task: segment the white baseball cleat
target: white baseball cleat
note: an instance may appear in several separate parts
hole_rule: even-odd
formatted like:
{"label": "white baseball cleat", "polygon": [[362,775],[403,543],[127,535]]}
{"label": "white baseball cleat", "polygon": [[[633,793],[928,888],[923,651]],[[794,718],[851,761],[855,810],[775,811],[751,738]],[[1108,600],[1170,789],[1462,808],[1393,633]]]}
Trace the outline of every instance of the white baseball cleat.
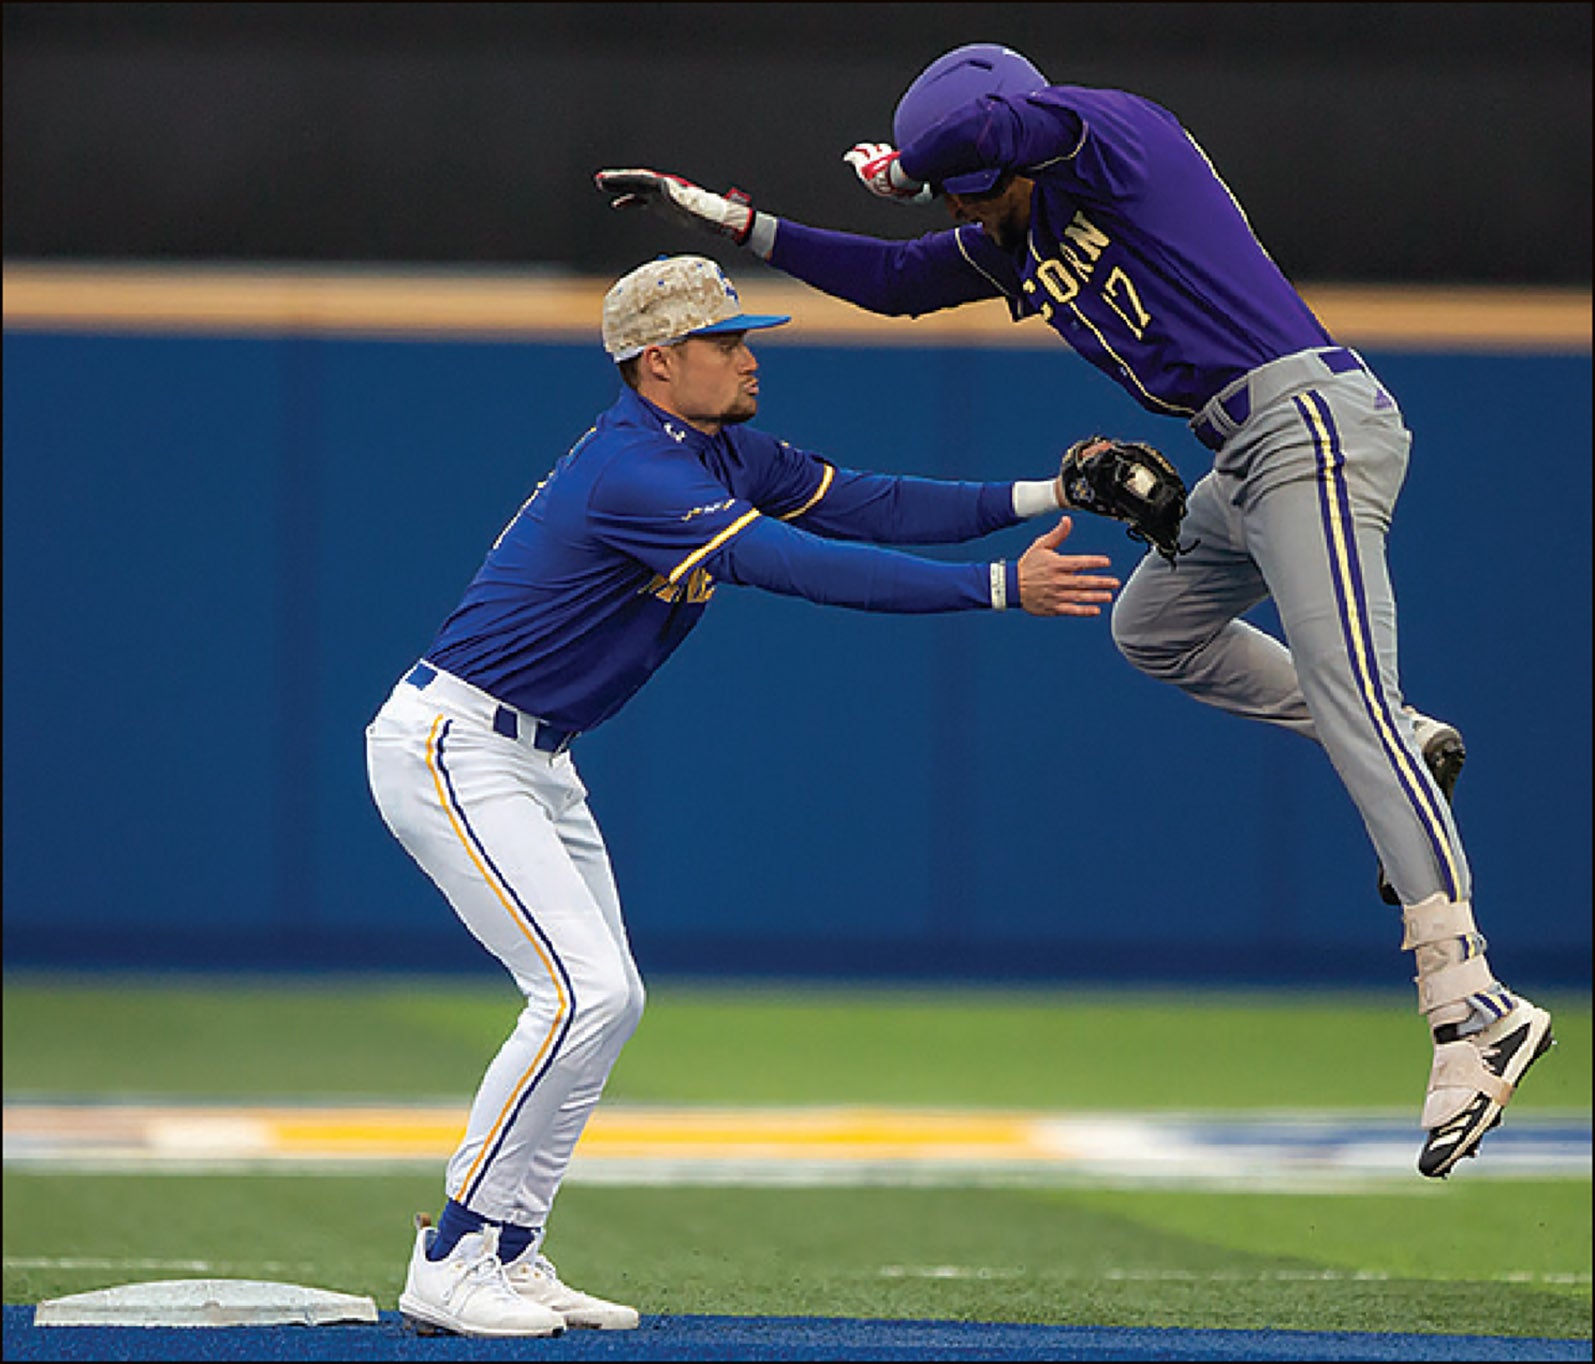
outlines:
{"label": "white baseball cleat", "polygon": [[639,1326],[639,1314],[635,1308],[605,1300],[569,1287],[560,1280],[552,1263],[540,1253],[528,1252],[505,1267],[505,1275],[511,1287],[525,1300],[558,1313],[568,1327],[575,1329],[628,1330]]}
{"label": "white baseball cleat", "polygon": [[1520,997],[1513,997],[1513,1007],[1506,1015],[1479,1032],[1447,1041],[1436,1040],[1434,1059],[1421,1123],[1429,1132],[1418,1162],[1419,1173],[1432,1177],[1446,1177],[1461,1159],[1476,1156],[1483,1136],[1501,1122],[1503,1110],[1528,1068],[1554,1045],[1551,1014]]}
{"label": "white baseball cleat", "polygon": [[437,1232],[424,1213],[416,1217],[417,1235],[404,1290],[398,1301],[400,1313],[422,1334],[445,1332],[474,1337],[548,1337],[562,1334],[567,1322],[558,1312],[516,1292],[508,1282],[504,1266],[496,1254],[498,1229],[490,1226],[462,1237],[448,1256],[433,1262],[425,1254]]}

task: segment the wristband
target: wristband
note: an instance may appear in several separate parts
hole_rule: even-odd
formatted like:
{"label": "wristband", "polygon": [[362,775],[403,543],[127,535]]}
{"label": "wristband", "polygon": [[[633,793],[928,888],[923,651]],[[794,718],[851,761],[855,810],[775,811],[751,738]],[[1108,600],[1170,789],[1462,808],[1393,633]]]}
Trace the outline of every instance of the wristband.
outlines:
{"label": "wristband", "polygon": [[1058,498],[1058,481],[1054,479],[1016,481],[1013,485],[1012,501],[1015,514],[1022,518],[1029,518],[1057,511],[1062,506]]}
{"label": "wristband", "polygon": [[767,261],[773,251],[778,219],[766,213],[755,211],[751,225],[743,244],[746,248]]}
{"label": "wristband", "polygon": [[1008,608],[1008,587],[1005,561],[1000,560],[989,564],[989,574],[991,605],[994,610],[1002,611]]}
{"label": "wristband", "polygon": [[917,194],[924,187],[924,183],[908,175],[901,165],[900,153],[888,163],[886,178],[890,187],[900,195],[909,196]]}

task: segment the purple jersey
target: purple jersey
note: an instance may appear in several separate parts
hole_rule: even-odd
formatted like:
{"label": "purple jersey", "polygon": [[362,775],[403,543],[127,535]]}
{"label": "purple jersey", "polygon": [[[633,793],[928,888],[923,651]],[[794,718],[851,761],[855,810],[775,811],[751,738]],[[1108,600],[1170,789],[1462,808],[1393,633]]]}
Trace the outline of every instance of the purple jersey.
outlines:
{"label": "purple jersey", "polygon": [[[496,541],[462,600],[426,651],[426,660],[558,728],[587,732],[620,709],[695,627],[719,581],[746,584],[831,605],[904,614],[992,608],[990,564],[941,562],[849,541],[952,544],[1017,524],[1012,483],[957,482],[849,471],[744,425],[707,436],[627,389],[538,486]],[[1003,566],[1007,601],[1019,603],[1017,564]]]}
{"label": "purple jersey", "polygon": [[1013,252],[1002,249],[975,224],[906,242],[890,242],[809,228],[781,219],[770,263],[820,289],[878,312],[915,315],[986,297],[1006,297],[1016,320],[1037,313],[1071,346],[1152,412],[1189,418],[1231,380],[1282,356],[1334,342],[1256,238],[1242,209],[1200,148],[1170,113],[1147,99],[1121,91],[1055,86],[1022,97],[985,96],[950,115],[900,152],[904,173],[931,183],[987,166],[1035,180],[1028,240]]}

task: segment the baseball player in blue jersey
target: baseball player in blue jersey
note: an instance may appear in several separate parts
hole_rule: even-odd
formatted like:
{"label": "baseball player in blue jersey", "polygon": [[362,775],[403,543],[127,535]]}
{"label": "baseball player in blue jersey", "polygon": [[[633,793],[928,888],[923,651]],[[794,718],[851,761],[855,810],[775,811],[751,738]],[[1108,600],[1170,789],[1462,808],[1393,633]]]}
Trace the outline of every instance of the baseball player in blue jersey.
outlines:
{"label": "baseball player in blue jersey", "polygon": [[1119,585],[1105,556],[1057,554],[1071,527],[1065,516],[1015,560],[950,564],[876,546],[965,541],[1061,509],[1060,481],[952,482],[851,471],[744,425],[757,411],[759,373],[745,334],[790,320],[742,313],[736,290],[712,260],[684,255],[648,263],[619,280],[604,300],[602,341],[625,381],[619,398],[540,482],[494,543],[458,606],[367,728],[369,782],[383,819],[471,931],[510,971],[527,1005],[484,1076],[445,1176],[447,1199],[437,1226],[420,1215],[400,1311],[420,1328],[478,1336],[547,1336],[571,1328],[628,1329],[639,1322],[636,1310],[567,1287],[541,1251],[546,1220],[584,1125],[643,1009],[644,987],[631,954],[609,858],[572,757],[572,741],[613,717],[693,630],[720,584],[739,584],[871,612],[913,613],[1016,609],[1043,616],[1097,617]]}
{"label": "baseball player in blue jersey", "polygon": [[[982,42],[947,52],[915,78],[895,109],[895,144],[858,143],[844,155],[871,193],[912,203],[942,198],[956,226],[903,242],[817,229],[756,211],[745,195],[717,196],[675,176],[644,170],[599,171],[597,181],[620,208],[652,204],[740,243],[788,274],[876,313],[916,315],[990,297],[1005,299],[1016,321],[1035,315],[1150,412],[1179,418],[1213,455],[1213,468],[1191,490],[1179,554],[1146,554],[1113,606],[1113,638],[1131,664],[1211,705],[1318,741],[1361,815],[1380,859],[1380,893],[1403,910],[1402,948],[1414,951],[1419,1007],[1430,1025],[1434,1058],[1420,1121],[1427,1134],[1417,1165],[1425,1176],[1446,1176],[1499,1120],[1518,1080],[1552,1042],[1550,1015],[1496,980],[1472,911],[1470,871],[1448,802],[1465,752],[1457,731],[1404,705],[1398,676],[1396,606],[1386,562],[1385,539],[1407,465],[1410,437],[1394,398],[1357,353],[1335,342],[1255,237],[1244,212],[1199,145],[1168,110],[1128,92],[1052,84],[1019,52]],[[1240,618],[1267,597],[1279,608],[1283,642]]]}

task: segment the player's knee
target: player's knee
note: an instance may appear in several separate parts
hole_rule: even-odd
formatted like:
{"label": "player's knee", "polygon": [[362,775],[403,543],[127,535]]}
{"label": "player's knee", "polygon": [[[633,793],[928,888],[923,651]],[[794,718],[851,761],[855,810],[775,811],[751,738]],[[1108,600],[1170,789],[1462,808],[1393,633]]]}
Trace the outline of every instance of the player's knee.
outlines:
{"label": "player's knee", "polygon": [[624,1000],[619,1003],[615,1018],[616,1035],[629,1038],[639,1023],[643,1014],[646,1002],[646,991],[640,978],[633,971],[628,974],[628,980]]}
{"label": "player's knee", "polygon": [[618,969],[606,974],[603,979],[589,982],[577,992],[575,1005],[579,1032],[619,1043],[630,1037],[640,1021],[645,1003],[645,992],[641,981],[634,971]]}
{"label": "player's knee", "polygon": [[1149,617],[1132,598],[1122,595],[1115,603],[1110,619],[1111,634],[1115,645],[1126,660],[1140,671],[1154,677],[1166,677],[1177,669],[1182,651],[1172,646],[1168,640],[1153,631]]}

